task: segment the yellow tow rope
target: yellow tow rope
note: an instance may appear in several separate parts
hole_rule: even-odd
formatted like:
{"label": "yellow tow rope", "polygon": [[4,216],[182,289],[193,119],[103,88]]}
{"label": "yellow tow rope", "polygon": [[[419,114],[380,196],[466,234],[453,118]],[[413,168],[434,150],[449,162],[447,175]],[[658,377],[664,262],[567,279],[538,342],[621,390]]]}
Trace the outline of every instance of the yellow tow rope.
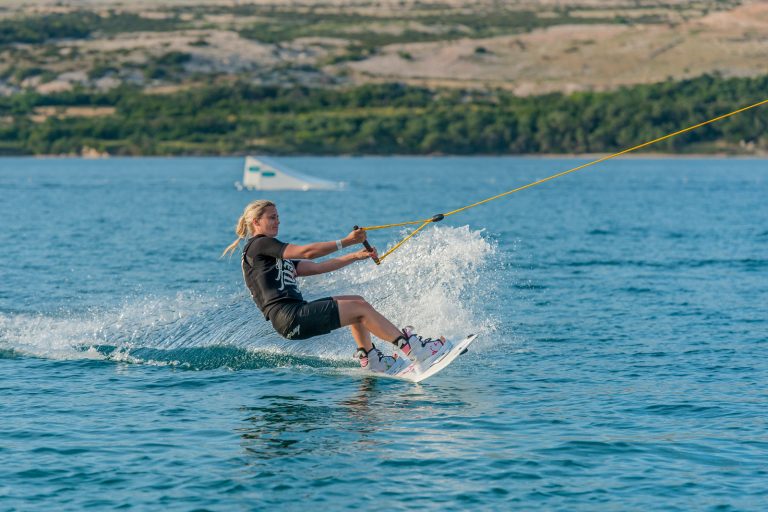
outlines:
{"label": "yellow tow rope", "polygon": [[588,167],[651,145],[701,127],[768,103],[768,99],[759,102],[697,124],[621,151],[592,161],[508,191],[496,195],[443,214],[436,214],[432,218],[419,220],[373,226],[364,226],[364,230],[368,231],[419,224],[412,232],[378,258],[377,265],[388,256],[430,223],[438,222],[444,218],[514,193],[555,179]]}

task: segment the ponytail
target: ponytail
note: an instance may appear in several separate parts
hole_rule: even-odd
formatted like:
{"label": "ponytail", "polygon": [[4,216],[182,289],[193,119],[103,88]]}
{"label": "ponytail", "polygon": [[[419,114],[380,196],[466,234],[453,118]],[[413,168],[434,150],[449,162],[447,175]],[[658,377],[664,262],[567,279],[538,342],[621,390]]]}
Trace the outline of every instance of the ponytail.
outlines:
{"label": "ponytail", "polygon": [[241,240],[245,239],[248,234],[252,234],[251,229],[252,223],[259,220],[267,207],[276,205],[269,200],[256,200],[247,205],[237,223],[235,227],[235,232],[238,237],[235,241],[226,248],[221,255],[221,258],[232,252],[237,248]]}

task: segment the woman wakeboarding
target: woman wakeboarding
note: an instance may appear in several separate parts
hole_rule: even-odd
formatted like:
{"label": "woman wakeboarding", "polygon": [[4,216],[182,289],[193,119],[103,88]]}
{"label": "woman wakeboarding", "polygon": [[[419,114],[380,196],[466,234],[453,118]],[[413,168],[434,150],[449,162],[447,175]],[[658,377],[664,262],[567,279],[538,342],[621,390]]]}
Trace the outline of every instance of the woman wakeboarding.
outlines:
{"label": "woman wakeboarding", "polygon": [[415,334],[410,326],[400,330],[359,295],[348,295],[328,297],[308,302],[303,297],[298,287],[296,277],[329,273],[357,261],[378,257],[375,248],[361,250],[319,262],[312,261],[347,247],[367,241],[364,229],[355,229],[342,239],[301,245],[282,242],[276,238],[280,223],[276,205],[269,200],[256,200],[247,205],[235,228],[238,238],[224,250],[222,256],[233,252],[242,240],[247,238],[242,255],[242,267],[245,283],[258,307],[280,335],[290,340],[305,339],[324,334],[348,325],[358,348],[354,355],[360,362],[361,367],[374,372],[394,374],[407,364],[401,357],[384,355],[372,342],[371,334],[394,345],[409,359],[427,365],[441,355],[448,346],[442,337],[438,339],[423,338]]}

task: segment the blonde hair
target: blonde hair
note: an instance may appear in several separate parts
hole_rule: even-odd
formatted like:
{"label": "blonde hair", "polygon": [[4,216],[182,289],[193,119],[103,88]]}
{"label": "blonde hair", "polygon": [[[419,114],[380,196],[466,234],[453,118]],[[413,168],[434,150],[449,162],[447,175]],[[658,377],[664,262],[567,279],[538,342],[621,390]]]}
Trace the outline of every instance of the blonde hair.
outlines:
{"label": "blonde hair", "polygon": [[268,200],[257,200],[248,204],[245,208],[235,227],[235,232],[239,237],[224,250],[221,256],[222,257],[234,251],[238,246],[241,240],[245,238],[248,234],[252,234],[252,225],[254,221],[258,221],[264,213],[265,209],[271,206],[276,207],[274,203]]}

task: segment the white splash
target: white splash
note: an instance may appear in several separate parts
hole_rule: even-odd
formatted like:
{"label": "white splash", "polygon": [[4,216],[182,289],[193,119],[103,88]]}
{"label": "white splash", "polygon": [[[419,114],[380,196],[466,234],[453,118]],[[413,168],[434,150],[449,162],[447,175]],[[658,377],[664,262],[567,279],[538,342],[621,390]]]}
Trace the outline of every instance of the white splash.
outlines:
{"label": "white splash", "polygon": [[494,300],[498,280],[494,278],[494,262],[495,246],[483,238],[481,230],[471,231],[468,226],[458,227],[436,227],[421,232],[392,254],[379,266],[366,262],[347,267],[335,273],[307,279],[303,290],[307,296],[314,295],[352,294],[361,295],[397,326],[412,325],[418,334],[430,337],[444,335],[449,338],[462,337],[470,333],[488,333],[495,329],[497,322],[487,311],[487,303]]}

